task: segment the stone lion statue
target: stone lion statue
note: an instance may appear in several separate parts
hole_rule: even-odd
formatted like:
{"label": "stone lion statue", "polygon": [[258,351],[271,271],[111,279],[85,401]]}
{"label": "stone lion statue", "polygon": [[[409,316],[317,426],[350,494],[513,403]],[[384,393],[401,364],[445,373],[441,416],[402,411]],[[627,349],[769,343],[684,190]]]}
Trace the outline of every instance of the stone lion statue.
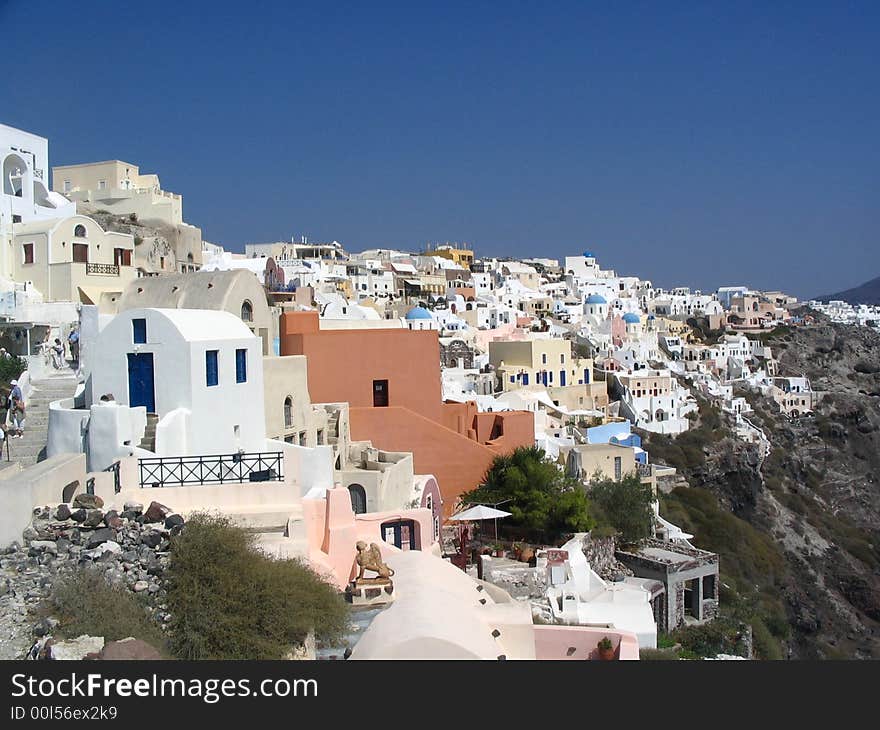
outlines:
{"label": "stone lion statue", "polygon": [[363,579],[365,570],[370,570],[376,572],[380,578],[389,578],[394,574],[394,570],[383,562],[379,546],[375,543],[371,543],[368,548],[366,541],[358,541],[356,544],[358,554],[356,560],[359,567],[358,580]]}

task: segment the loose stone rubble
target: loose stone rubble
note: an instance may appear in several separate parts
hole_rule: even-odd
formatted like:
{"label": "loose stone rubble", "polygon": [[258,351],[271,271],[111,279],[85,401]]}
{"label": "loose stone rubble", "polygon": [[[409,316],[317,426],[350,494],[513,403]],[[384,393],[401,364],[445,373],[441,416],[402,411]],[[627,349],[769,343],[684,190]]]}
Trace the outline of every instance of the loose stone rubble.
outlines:
{"label": "loose stone rubble", "polygon": [[23,531],[22,541],[0,550],[0,659],[48,658],[52,656],[52,634],[58,623],[53,617],[38,619],[33,611],[48,595],[55,580],[76,569],[92,567],[103,571],[105,579],[112,585],[122,586],[144,597],[150,612],[161,626],[171,621],[164,602],[166,595],[161,578],[169,562],[170,539],[183,529],[184,520],[165,505],[153,501],[145,510],[142,504],[126,501],[123,511],[105,510],[102,498],[81,493],[69,504],[35,508],[32,523]]}

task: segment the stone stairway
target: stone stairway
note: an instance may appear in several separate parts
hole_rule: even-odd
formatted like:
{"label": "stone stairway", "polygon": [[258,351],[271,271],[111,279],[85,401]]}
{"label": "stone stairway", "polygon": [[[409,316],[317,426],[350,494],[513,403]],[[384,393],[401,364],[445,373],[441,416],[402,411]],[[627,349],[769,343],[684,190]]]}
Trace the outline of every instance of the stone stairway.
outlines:
{"label": "stone stairway", "polygon": [[10,438],[3,446],[2,460],[6,462],[8,446],[9,461],[18,463],[25,468],[45,459],[48,425],[48,410],[50,402],[74,396],[77,385],[76,377],[69,376],[56,376],[32,382],[32,393],[26,400],[26,418],[22,438]]}
{"label": "stone stairway", "polygon": [[148,413],[146,418],[147,418],[144,436],[139,444],[140,448],[153,452],[155,451],[155,446],[156,426],[158,422],[158,415],[150,413]]}

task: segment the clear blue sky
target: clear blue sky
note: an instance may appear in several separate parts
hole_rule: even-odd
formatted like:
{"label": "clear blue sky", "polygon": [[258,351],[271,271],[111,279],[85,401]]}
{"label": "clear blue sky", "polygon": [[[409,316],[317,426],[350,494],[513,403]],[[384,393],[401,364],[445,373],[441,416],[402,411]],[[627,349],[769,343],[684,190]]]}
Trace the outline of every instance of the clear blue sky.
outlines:
{"label": "clear blue sky", "polygon": [[651,276],[658,285],[781,287],[803,297],[838,290],[880,275],[880,2],[450,3],[378,3],[214,2],[90,3],[0,0],[4,72],[0,81],[0,121],[49,137],[52,165],[120,158],[159,174],[164,188],[183,194],[185,219],[202,227],[205,238],[239,251],[249,241],[288,240],[292,234],[343,242],[351,251],[377,246],[416,248],[428,241],[470,241],[479,255],[562,256],[588,248],[621,273]]}

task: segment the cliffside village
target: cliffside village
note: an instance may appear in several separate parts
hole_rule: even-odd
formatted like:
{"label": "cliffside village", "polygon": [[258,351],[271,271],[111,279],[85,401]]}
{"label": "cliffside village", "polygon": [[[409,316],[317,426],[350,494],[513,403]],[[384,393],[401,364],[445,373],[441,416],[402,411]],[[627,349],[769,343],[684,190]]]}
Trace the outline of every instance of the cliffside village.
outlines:
{"label": "cliffside village", "polygon": [[[675,468],[653,462],[638,433],[681,434],[695,422],[699,393],[731,415],[742,440],[767,441],[734,383],[771,397],[790,418],[808,417],[820,396],[802,374],[781,371],[761,333],[799,323],[788,295],[732,285],[710,292],[655,287],[650,280],[601,267],[599,251],[585,250],[560,260],[479,258],[468,244],[437,244],[413,252],[383,249],[349,252],[341,243],[298,240],[247,244],[242,255],[203,240],[200,228],[184,222],[182,196],[162,189],[158,176],[120,159],[49,168],[48,139],[0,124],[0,348],[27,361],[17,383],[28,411],[18,439],[8,422],[0,471],[0,546],[21,540],[36,508],[72,502],[78,494],[98,495],[108,507],[159,502],[182,514],[215,509],[259,533],[261,546],[273,556],[302,558],[343,591],[357,573],[358,542],[379,545],[382,561],[393,569],[393,597],[363,631],[350,657],[595,659],[598,640],[610,637],[616,659],[637,659],[639,648],[656,647],[658,633],[713,619],[718,609],[718,556],[692,544],[693,537],[665,519],[655,501],[654,536],[638,547],[603,555],[603,544],[579,533],[561,548],[537,545],[531,562],[516,561],[509,550],[467,561],[456,555],[461,495],[478,486],[495,457],[535,444],[567,474],[586,482],[596,474],[616,480],[634,472],[657,494],[675,482]],[[358,595],[365,605],[384,601],[380,590]],[[690,319],[697,318],[713,338],[696,338]]]}

